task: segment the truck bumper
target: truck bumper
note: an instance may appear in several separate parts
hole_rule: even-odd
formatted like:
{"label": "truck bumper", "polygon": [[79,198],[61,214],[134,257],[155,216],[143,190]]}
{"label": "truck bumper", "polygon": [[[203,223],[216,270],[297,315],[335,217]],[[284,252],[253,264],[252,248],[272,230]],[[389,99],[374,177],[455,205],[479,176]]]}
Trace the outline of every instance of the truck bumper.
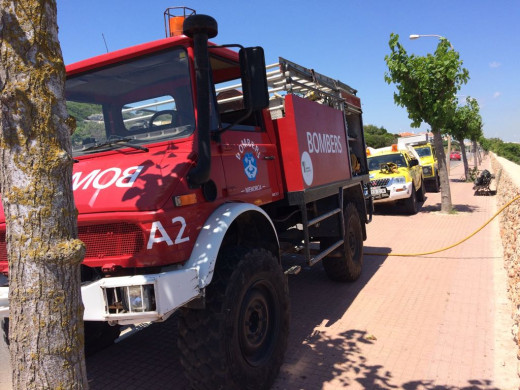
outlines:
{"label": "truck bumper", "polygon": [[374,203],[379,203],[394,202],[398,200],[405,199],[409,198],[413,187],[413,183],[411,182],[404,185],[393,185],[386,188],[386,194],[382,194],[374,197]]}
{"label": "truck bumper", "polygon": [[[202,292],[199,288],[198,270],[194,268],[184,269],[154,274],[106,278],[87,284],[82,285],[81,290],[84,307],[84,321],[107,321],[123,325],[147,322],[162,321],[169,317],[174,311],[195,298],[200,297]],[[8,287],[0,287],[0,317],[9,317]],[[116,298],[115,300],[122,303],[117,305],[109,304],[109,297]]]}

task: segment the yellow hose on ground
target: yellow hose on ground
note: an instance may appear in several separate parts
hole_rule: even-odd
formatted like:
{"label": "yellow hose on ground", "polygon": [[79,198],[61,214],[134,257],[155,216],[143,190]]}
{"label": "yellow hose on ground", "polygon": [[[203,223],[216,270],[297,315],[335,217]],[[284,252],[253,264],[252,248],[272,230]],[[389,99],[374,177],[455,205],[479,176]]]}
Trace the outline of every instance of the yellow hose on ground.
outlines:
{"label": "yellow hose on ground", "polygon": [[476,234],[486,226],[505,209],[511,205],[514,202],[519,199],[520,199],[520,195],[518,195],[502,207],[486,222],[479,228],[471,234],[463,239],[459,241],[454,244],[440,249],[427,252],[407,254],[391,253],[364,253],[364,255],[381,256],[392,256],[411,257],[422,256],[441,252],[452,248],[466,241],[470,238]]}

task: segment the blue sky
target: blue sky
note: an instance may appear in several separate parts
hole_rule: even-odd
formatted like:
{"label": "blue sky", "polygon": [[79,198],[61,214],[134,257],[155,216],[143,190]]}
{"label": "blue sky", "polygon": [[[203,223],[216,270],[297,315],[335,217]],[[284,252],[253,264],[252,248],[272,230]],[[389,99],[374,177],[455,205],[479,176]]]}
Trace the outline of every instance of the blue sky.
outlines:
{"label": "blue sky", "polygon": [[459,92],[461,103],[469,95],[479,102],[486,137],[498,137],[507,142],[520,142],[520,0],[440,0],[434,1],[344,0],[320,1],[298,0],[259,1],[229,0],[194,0],[176,4],[169,0],[138,1],[132,0],[57,0],[59,33],[64,59],[66,64],[106,52],[103,33],[110,51],[165,37],[163,13],[168,6],[187,5],[199,13],[213,16],[219,24],[219,35],[212,40],[218,43],[239,43],[245,46],[263,46],[266,56],[266,63],[273,63],[280,56],[342,81],[357,89],[362,102],[364,123],[383,127],[392,133],[428,129],[427,124],[412,130],[405,109],[395,105],[393,101],[394,86],[384,83],[386,67],[384,56],[389,53],[388,40],[392,32],[399,34],[401,42],[409,53],[424,55],[434,51],[438,42],[436,38],[424,37],[417,40],[409,40],[409,34],[438,34],[448,38],[463,60],[463,66],[469,70],[470,79]]}

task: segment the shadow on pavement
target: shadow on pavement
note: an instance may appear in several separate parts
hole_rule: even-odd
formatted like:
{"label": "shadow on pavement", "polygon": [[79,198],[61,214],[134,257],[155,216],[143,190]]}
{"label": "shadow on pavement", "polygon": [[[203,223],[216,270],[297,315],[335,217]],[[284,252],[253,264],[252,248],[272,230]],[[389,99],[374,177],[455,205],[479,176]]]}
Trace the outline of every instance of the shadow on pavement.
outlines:
{"label": "shadow on pavement", "polygon": [[[379,203],[374,205],[374,215],[389,215],[394,216],[411,217],[405,206],[404,203],[401,203],[398,201],[391,203]],[[421,213],[424,209],[424,202],[417,202],[418,213]]]}
{"label": "shadow on pavement", "polygon": [[[307,334],[311,334],[315,326],[322,324],[326,318],[326,326],[330,326],[343,316],[356,297],[378,270],[385,260],[387,256],[364,256],[363,270],[359,279],[351,283],[336,282],[329,280],[321,264],[317,264],[313,267],[304,266],[299,275],[289,277],[289,290],[291,301],[291,314],[292,326],[305,326],[308,330]],[[364,246],[364,252],[388,253],[391,248],[370,247]],[[306,336],[302,334],[302,338],[291,341],[300,344]]]}
{"label": "shadow on pavement", "polygon": [[[143,389],[188,389],[188,383],[182,372],[177,345],[177,320],[175,315],[163,323],[153,324],[131,336],[87,358],[87,368],[90,390],[108,389],[112,390]],[[337,283],[329,280],[320,264],[311,267],[303,266],[299,275],[289,276],[289,289],[291,301],[291,324],[289,345],[294,346],[307,343],[312,336],[315,328],[320,324],[326,327],[331,326],[343,316],[358,294],[374,275],[386,258],[381,256],[365,256],[362,274],[358,280],[352,283]],[[301,256],[296,255],[284,258],[284,263],[304,263]],[[297,360],[301,358],[290,346],[285,360]],[[371,252],[376,251],[387,252],[390,248],[379,248],[365,247],[364,251]],[[333,352],[334,348],[322,351],[325,354]]]}
{"label": "shadow on pavement", "polygon": [[87,372],[90,390],[103,389],[117,390],[138,389],[188,389],[188,384],[181,370],[177,345],[177,320],[175,314],[165,322],[154,324],[94,355],[87,357]]}
{"label": "shadow on pavement", "polygon": [[[456,212],[463,212],[468,213],[466,212],[472,213],[480,210],[481,208],[477,206],[466,204],[454,204],[453,207]],[[438,203],[426,206],[425,206],[421,208],[420,212],[426,212],[424,213],[433,212],[440,212],[441,208],[441,203]]]}
{"label": "shadow on pavement", "polygon": [[[273,389],[280,390],[309,390],[322,389],[327,382],[334,380],[334,384],[330,384],[330,388],[347,388],[351,386],[364,389],[376,389],[437,390],[500,390],[496,387],[492,386],[492,382],[488,380],[468,380],[467,385],[462,387],[456,386],[435,384],[433,380],[415,380],[400,384],[393,381],[393,374],[382,365],[370,363],[363,354],[364,349],[376,346],[377,338],[363,330],[353,329],[332,336],[316,331],[305,340],[307,348],[312,351],[307,358],[302,360],[294,359],[287,363],[281,374],[281,379],[274,384]],[[323,373],[323,366],[330,367],[329,376],[320,375],[318,382],[312,375],[312,364],[320,366],[320,373]]]}
{"label": "shadow on pavement", "polygon": [[[351,329],[338,333],[326,330],[342,319],[362,289],[367,285],[387,259],[386,256],[365,255],[363,273],[357,281],[343,284],[329,281],[320,266],[304,269],[298,276],[289,278],[290,284],[292,323],[288,350],[279,376],[272,389],[277,390],[312,390],[325,388],[328,383],[331,388],[346,388],[350,386],[366,389],[447,390],[498,390],[488,379],[468,381],[467,386],[461,387],[437,384],[430,380],[417,380],[404,383],[395,383],[393,373],[380,364],[371,364],[366,357],[364,351],[368,348],[377,348],[377,338],[365,329]],[[391,249],[384,247],[364,247],[364,253],[388,253]]]}
{"label": "shadow on pavement", "polygon": [[[363,272],[360,278],[352,283],[339,283],[330,281],[320,265],[304,267],[298,275],[289,277],[291,304],[291,323],[289,345],[281,371],[272,389],[283,390],[313,390],[323,388],[323,384],[331,381],[340,382],[341,386],[360,385],[366,389],[453,390],[460,388],[450,386],[440,386],[429,380],[417,380],[402,384],[393,383],[393,374],[380,364],[371,364],[364,355],[365,348],[372,348],[377,342],[376,336],[369,334],[366,330],[352,329],[331,336],[326,329],[342,319],[360,292],[370,281],[386,260],[385,256],[365,255]],[[177,344],[177,325],[175,315],[163,323],[154,324],[86,359],[90,390],[103,389],[187,389],[188,385],[180,366]],[[462,390],[496,390],[488,380],[472,380]],[[386,253],[390,248],[364,247],[366,253]],[[319,378],[312,368],[320,365]]]}

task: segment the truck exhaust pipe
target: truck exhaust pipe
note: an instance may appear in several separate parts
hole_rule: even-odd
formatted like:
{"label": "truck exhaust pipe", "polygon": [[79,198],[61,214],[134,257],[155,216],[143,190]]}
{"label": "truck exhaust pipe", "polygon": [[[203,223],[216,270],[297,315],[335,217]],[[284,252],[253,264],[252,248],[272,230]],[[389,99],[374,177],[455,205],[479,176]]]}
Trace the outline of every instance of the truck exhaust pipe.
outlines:
{"label": "truck exhaust pipe", "polygon": [[183,33],[194,40],[194,60],[196,79],[197,105],[198,149],[198,156],[197,165],[191,169],[187,176],[187,179],[190,186],[197,187],[207,182],[210,177],[211,160],[210,143],[210,109],[209,80],[209,72],[208,39],[215,37],[218,33],[218,26],[215,19],[207,15],[196,14],[186,18],[183,24]]}

